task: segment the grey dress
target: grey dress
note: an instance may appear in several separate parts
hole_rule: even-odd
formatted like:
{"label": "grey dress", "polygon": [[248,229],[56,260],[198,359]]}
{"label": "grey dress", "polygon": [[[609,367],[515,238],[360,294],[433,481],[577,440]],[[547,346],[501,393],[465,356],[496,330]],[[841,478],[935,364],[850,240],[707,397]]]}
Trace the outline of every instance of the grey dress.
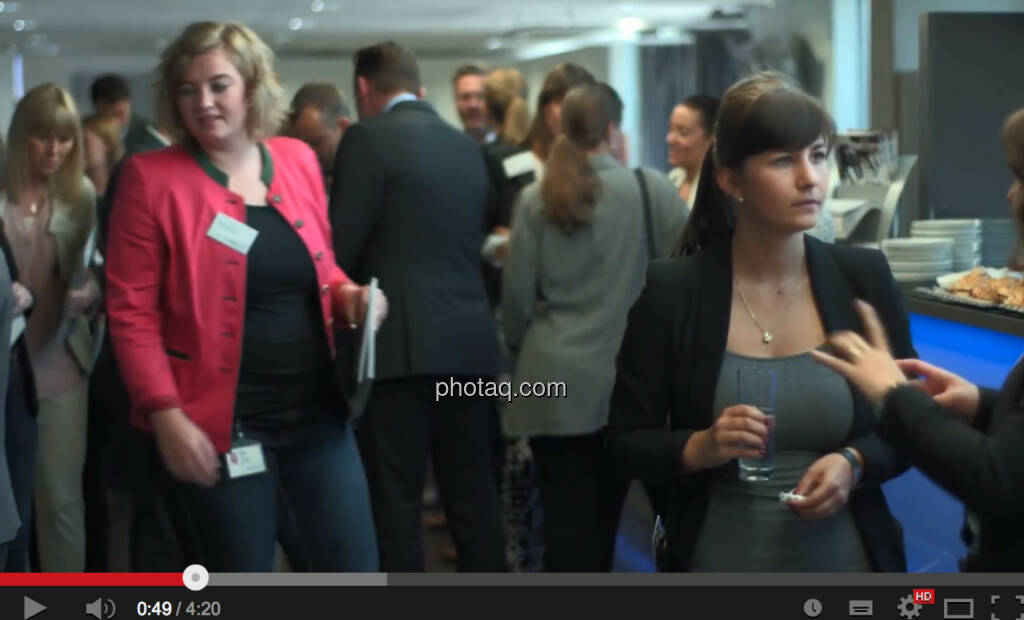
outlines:
{"label": "grey dress", "polygon": [[0,252],[0,343],[6,343],[7,346],[0,346],[0,560],[4,554],[3,545],[14,538],[21,524],[12,490],[5,444],[6,413],[5,408],[9,374],[10,350],[10,336],[13,305],[12,283],[4,254]]}
{"label": "grey dress", "polygon": [[[618,164],[609,154],[589,155],[589,164],[599,177],[602,190],[589,225],[571,235],[566,235],[544,215],[538,182],[524,189],[515,208],[507,262],[503,274],[503,319],[507,345],[516,358],[512,389],[524,382],[565,382],[565,398],[514,398],[502,412],[503,430],[508,437],[585,435],[597,431],[606,425],[615,372],[614,360],[625,329],[628,311],[639,295],[649,260],[640,188],[634,172]],[[650,198],[655,255],[668,256],[689,214],[686,206],[664,174],[646,168],[643,172]]]}
{"label": "grey dress", "polygon": [[726,352],[714,399],[714,411],[719,412],[731,405],[738,404],[737,370],[753,367],[776,370],[776,446],[775,473],[771,480],[754,482],[739,481],[735,468],[719,469],[714,476],[707,515],[693,555],[691,570],[715,572],[788,572],[871,571],[870,563],[852,514],[846,506],[827,520],[810,521],[799,517],[778,500],[779,492],[792,490],[809,467],[821,456],[842,448],[853,423],[853,401],[848,384],[838,375],[813,360],[809,353],[781,358],[751,358]]}

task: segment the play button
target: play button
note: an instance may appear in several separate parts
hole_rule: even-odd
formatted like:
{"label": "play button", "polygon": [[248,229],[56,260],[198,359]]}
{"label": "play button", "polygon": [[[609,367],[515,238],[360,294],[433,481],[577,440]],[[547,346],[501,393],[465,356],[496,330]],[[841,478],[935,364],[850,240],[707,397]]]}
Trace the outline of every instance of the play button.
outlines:
{"label": "play button", "polygon": [[24,599],[24,620],[28,620],[36,616],[46,610],[47,607],[33,600],[26,596]]}

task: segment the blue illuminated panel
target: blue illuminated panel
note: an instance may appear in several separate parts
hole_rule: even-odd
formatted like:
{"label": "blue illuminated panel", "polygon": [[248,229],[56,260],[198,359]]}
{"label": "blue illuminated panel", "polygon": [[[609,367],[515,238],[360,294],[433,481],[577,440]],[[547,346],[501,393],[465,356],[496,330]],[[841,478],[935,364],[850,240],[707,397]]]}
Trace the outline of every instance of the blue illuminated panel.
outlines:
{"label": "blue illuminated panel", "polygon": [[[963,520],[963,508],[961,503],[929,480],[915,468],[885,484],[884,489],[892,511],[903,524],[910,572],[957,571],[957,560],[964,555],[965,549],[959,535]],[[956,373],[979,385],[997,388],[1024,350],[1024,338],[918,314],[910,314],[911,332],[914,345],[921,359]]]}

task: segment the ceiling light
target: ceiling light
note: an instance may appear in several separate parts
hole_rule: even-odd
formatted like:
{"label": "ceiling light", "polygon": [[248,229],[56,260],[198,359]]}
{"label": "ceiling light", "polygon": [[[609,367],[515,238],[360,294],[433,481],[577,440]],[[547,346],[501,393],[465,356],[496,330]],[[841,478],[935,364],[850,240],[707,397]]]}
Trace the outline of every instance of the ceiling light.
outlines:
{"label": "ceiling light", "polygon": [[21,19],[18,19],[13,22],[13,29],[18,32],[24,31],[25,27],[25,21]]}
{"label": "ceiling light", "polygon": [[293,31],[296,31],[301,29],[303,25],[303,20],[300,18],[291,18],[288,23],[288,28]]}
{"label": "ceiling light", "polygon": [[670,40],[678,38],[682,35],[680,28],[673,26],[664,25],[656,27],[656,35],[658,39],[665,40]]}
{"label": "ceiling light", "polygon": [[638,17],[623,17],[617,21],[617,28],[622,32],[628,34],[635,34],[647,28],[648,26],[647,22],[643,19]]}
{"label": "ceiling light", "polygon": [[491,37],[486,40],[485,45],[486,49],[491,50],[496,50],[501,48],[503,44],[500,38],[496,37]]}
{"label": "ceiling light", "polygon": [[318,13],[323,12],[325,5],[323,0],[312,0],[310,7],[311,12]]}

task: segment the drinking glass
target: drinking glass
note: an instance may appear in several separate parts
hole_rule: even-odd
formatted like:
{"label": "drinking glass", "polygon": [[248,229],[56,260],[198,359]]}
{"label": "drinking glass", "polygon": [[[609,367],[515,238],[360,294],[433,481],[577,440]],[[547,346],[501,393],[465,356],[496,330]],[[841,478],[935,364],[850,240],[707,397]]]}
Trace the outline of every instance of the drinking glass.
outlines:
{"label": "drinking glass", "polygon": [[775,466],[775,418],[776,396],[776,374],[774,370],[752,366],[737,369],[737,392],[739,403],[757,408],[766,416],[767,435],[763,457],[757,458],[738,458],[739,478],[745,481],[763,481],[772,479]]}

